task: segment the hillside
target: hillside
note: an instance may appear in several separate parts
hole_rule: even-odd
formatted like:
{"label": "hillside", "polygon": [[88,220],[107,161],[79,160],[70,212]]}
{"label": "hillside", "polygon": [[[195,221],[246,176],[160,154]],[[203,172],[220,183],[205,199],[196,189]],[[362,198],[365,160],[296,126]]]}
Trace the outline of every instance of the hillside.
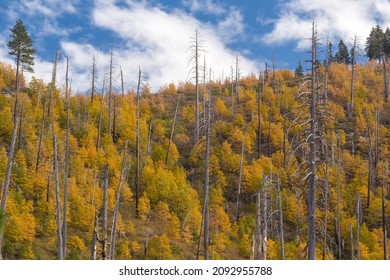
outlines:
{"label": "hillside", "polygon": [[[208,81],[200,86],[200,140],[194,143],[196,114],[195,101],[195,85],[188,83],[164,85],[154,94],[147,85],[141,87],[137,108],[137,93],[134,89],[125,93],[96,92],[94,96],[73,92],[68,88],[53,87],[34,77],[29,84],[24,81],[19,95],[11,94],[15,75],[13,67],[0,63],[0,189],[3,194],[9,152],[15,123],[18,125],[6,213],[0,220],[4,234],[2,253],[5,259],[56,259],[58,255],[58,219],[63,219],[64,200],[67,204],[67,235],[65,259],[93,259],[93,236],[97,238],[95,255],[99,260],[112,250],[112,236],[115,235],[115,259],[195,259],[204,257],[203,227],[207,116],[207,100],[211,100],[209,162],[209,230],[208,259],[243,259],[256,258],[281,259],[282,243],[285,259],[307,259],[310,149],[310,92],[309,74],[299,77],[289,70],[270,71],[258,76],[241,77],[239,81],[223,80]],[[317,259],[384,259],[384,224],[388,231],[390,188],[389,181],[390,105],[383,100],[384,89],[381,64],[371,60],[368,64],[355,66],[353,113],[350,104],[351,80],[351,65],[333,62],[327,74],[324,65],[319,66],[317,76],[315,160],[316,166],[315,217]],[[105,184],[107,201],[107,233],[104,229]],[[53,134],[56,138],[58,162],[54,156]],[[118,209],[116,228],[112,235],[116,205]],[[67,142],[69,147],[68,172],[66,150]],[[67,140],[67,121],[69,115],[69,136]],[[19,122],[13,122],[16,109]],[[17,110],[14,97],[18,95]],[[55,171],[56,161],[58,169],[58,178]],[[64,189],[68,185],[66,200]]]}

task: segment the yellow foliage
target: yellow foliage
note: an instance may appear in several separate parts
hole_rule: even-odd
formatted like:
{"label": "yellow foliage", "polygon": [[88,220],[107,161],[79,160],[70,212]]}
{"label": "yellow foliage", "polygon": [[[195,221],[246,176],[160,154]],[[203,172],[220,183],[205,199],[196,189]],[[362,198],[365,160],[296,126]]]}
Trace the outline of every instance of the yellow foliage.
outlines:
{"label": "yellow foliage", "polygon": [[161,236],[155,236],[151,238],[149,242],[147,252],[147,256],[146,254],[147,259],[158,260],[168,260],[173,259],[173,256],[169,241],[169,239],[166,234],[162,234]]}

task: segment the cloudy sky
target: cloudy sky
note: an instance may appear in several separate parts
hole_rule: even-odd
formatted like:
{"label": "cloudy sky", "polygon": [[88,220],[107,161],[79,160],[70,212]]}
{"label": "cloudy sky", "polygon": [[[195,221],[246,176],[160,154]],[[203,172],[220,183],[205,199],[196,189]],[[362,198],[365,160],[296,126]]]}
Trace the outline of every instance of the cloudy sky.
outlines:
{"label": "cloudy sky", "polygon": [[69,56],[73,78],[73,88],[81,92],[87,92],[89,88],[92,57],[96,57],[100,85],[107,70],[111,49],[114,50],[115,75],[119,76],[119,70],[123,70],[126,89],[134,88],[137,77],[138,66],[142,69],[146,81],[156,90],[161,86],[167,83],[188,80],[190,68],[187,63],[189,55],[188,49],[197,28],[204,44],[207,68],[211,68],[213,77],[229,76],[237,53],[242,75],[262,70],[266,61],[270,62],[274,51],[276,67],[294,69],[299,61],[305,61],[308,57],[307,53],[312,22],[317,23],[319,33],[324,45],[327,38],[336,46],[341,38],[349,45],[356,34],[362,47],[370,29],[378,24],[385,28],[390,25],[390,0],[203,0],[33,0],[0,0],[0,60],[13,64],[13,60],[8,54],[6,44],[9,39],[9,30],[19,17],[24,22],[33,40],[37,53],[35,64],[35,75],[49,82],[55,50],[59,46],[61,50],[61,60],[57,82],[60,87],[64,82],[64,56]]}

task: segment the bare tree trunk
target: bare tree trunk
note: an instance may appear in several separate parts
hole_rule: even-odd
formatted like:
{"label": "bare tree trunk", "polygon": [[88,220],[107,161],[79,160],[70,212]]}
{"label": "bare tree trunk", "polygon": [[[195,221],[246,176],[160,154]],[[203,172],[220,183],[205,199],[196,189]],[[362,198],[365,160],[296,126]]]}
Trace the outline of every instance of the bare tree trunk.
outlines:
{"label": "bare tree trunk", "polygon": [[348,112],[348,116],[350,119],[353,115],[354,109],[354,86],[355,76],[356,50],[357,37],[355,34],[353,46],[351,50],[351,61],[352,65],[351,66],[352,70],[351,77],[351,83],[350,102],[350,109]]}
{"label": "bare tree trunk", "polygon": [[91,250],[91,255],[90,259],[92,260],[96,260],[97,256],[97,241],[99,240],[98,233],[98,213],[97,210],[95,214],[94,225],[94,230],[92,235]]}
{"label": "bare tree trunk", "polygon": [[179,92],[178,95],[176,106],[175,112],[173,120],[171,132],[168,146],[166,158],[165,163],[167,167],[168,165],[169,156],[170,154],[171,144],[173,140],[174,130],[176,122],[177,116],[179,105],[180,98],[181,94],[181,92]]}
{"label": "bare tree trunk", "polygon": [[125,93],[124,92],[124,85],[123,72],[121,67],[120,69],[121,84],[121,88],[122,98],[123,98]]}
{"label": "bare tree trunk", "polygon": [[102,253],[102,259],[105,260],[108,258],[107,253],[107,236],[108,222],[107,224],[108,218],[108,165],[107,163],[104,167],[103,176],[103,214],[102,227],[103,231],[102,248],[103,246]]}
{"label": "bare tree trunk", "polygon": [[245,142],[245,133],[247,132],[244,132],[242,140],[241,152],[240,161],[239,174],[238,183],[237,198],[236,205],[236,209],[235,218],[237,222],[239,218],[239,211],[241,192],[242,177],[243,163],[244,158]]}
{"label": "bare tree trunk", "polygon": [[252,226],[251,242],[250,256],[250,260],[254,260],[255,258],[255,232],[253,227]]}
{"label": "bare tree trunk", "polygon": [[59,261],[64,259],[63,248],[63,235],[62,230],[61,213],[60,196],[59,175],[58,153],[57,152],[57,139],[55,135],[53,135],[53,139],[54,161],[54,171],[56,199],[56,215],[57,227],[58,249],[58,257]]}
{"label": "bare tree trunk", "polygon": [[337,162],[338,166],[337,171],[337,218],[337,234],[338,254],[338,258],[340,261],[342,257],[341,238],[341,188],[340,176],[341,170],[341,152],[340,135],[340,131],[338,131],[337,137],[337,141],[338,155]]}
{"label": "bare tree trunk", "polygon": [[373,180],[373,166],[372,168],[373,162],[372,149],[371,132],[371,128],[369,123],[368,116],[367,117],[367,124],[368,140],[369,144],[368,157],[368,170],[367,189],[367,204],[366,206],[368,210],[370,207],[371,196],[371,192]]}
{"label": "bare tree trunk", "polygon": [[17,135],[18,124],[19,120],[17,116],[14,121],[14,124],[12,136],[10,150],[8,154],[7,166],[6,171],[2,196],[1,202],[0,217],[0,260],[4,259],[3,258],[2,253],[2,244],[4,233],[5,224],[5,220],[7,201],[9,189],[10,180],[12,168],[14,153],[15,144]]}
{"label": "bare tree trunk", "polygon": [[199,127],[200,123],[199,110],[199,33],[197,29],[195,32],[195,52],[194,56],[195,62],[195,73],[196,101],[196,106],[195,135],[194,141],[196,144],[199,140]]}
{"label": "bare tree trunk", "polygon": [[107,131],[108,135],[111,135],[112,131],[111,116],[112,112],[112,86],[113,80],[112,82],[113,70],[113,50],[112,48],[110,57],[109,76],[109,81],[108,100],[108,127]]}
{"label": "bare tree trunk", "polygon": [[240,86],[239,82],[240,76],[239,63],[238,54],[236,54],[236,66],[235,64],[236,70],[236,81],[235,79],[236,85],[236,92],[237,104],[240,104],[239,87]]}
{"label": "bare tree trunk", "polygon": [[388,260],[388,253],[387,234],[387,230],[386,215],[385,196],[384,190],[385,186],[385,182],[387,182],[388,176],[388,164],[386,161],[386,165],[383,169],[383,174],[382,193],[382,225],[383,233],[384,253],[384,260]]}
{"label": "bare tree trunk", "polygon": [[96,73],[96,68],[95,55],[93,56],[92,69],[92,73],[91,90],[91,103],[93,103],[94,99],[95,89]]}
{"label": "bare tree trunk", "polygon": [[279,216],[280,238],[280,248],[281,260],[285,260],[284,240],[283,218],[282,201],[282,196],[280,188],[280,177],[278,173],[277,179],[277,183],[278,199]]}
{"label": "bare tree trunk", "polygon": [[47,98],[45,98],[44,105],[42,113],[42,118],[40,132],[38,139],[37,160],[36,158],[35,172],[38,173],[38,169],[39,163],[41,156],[42,145],[43,135],[45,127],[44,122],[45,124],[45,114],[47,103]]}
{"label": "bare tree trunk", "polygon": [[210,133],[211,111],[211,97],[209,97],[209,99],[207,103],[206,102],[207,110],[206,135],[206,142],[205,163],[205,167],[204,190],[204,258],[205,260],[209,259],[209,254],[208,250],[209,244],[209,165],[210,143]]}
{"label": "bare tree trunk", "polygon": [[113,98],[113,121],[112,138],[114,143],[118,142],[115,140],[117,139],[116,136],[116,113],[117,107],[116,109],[117,105],[117,97],[114,93]]}
{"label": "bare tree trunk", "polygon": [[310,115],[311,113],[310,122],[310,135],[309,144],[310,148],[309,179],[309,187],[308,210],[308,260],[316,260],[316,230],[315,219],[316,199],[315,195],[316,191],[316,171],[315,146],[316,124],[316,114],[315,110],[316,100],[316,81],[317,47],[317,31],[315,23],[313,23],[312,36],[312,42],[311,51],[312,57],[311,61],[312,65],[311,74],[311,94]]}
{"label": "bare tree trunk", "polygon": [[350,237],[351,253],[351,260],[354,260],[355,256],[354,258],[354,245],[353,230],[352,223],[350,223]]}
{"label": "bare tree trunk", "polygon": [[361,203],[360,194],[358,194],[357,201],[356,210],[357,228],[356,238],[357,252],[357,259],[360,260],[360,232],[361,214]]}
{"label": "bare tree trunk", "polygon": [[231,68],[231,113],[233,117],[234,115],[234,71],[232,66]]}
{"label": "bare tree trunk", "polygon": [[98,125],[98,133],[96,141],[96,150],[98,151],[100,147],[101,132],[102,128],[103,110],[105,85],[105,83],[103,80],[103,85],[102,90],[100,104],[100,109]]}
{"label": "bare tree trunk", "polygon": [[140,93],[141,73],[141,69],[139,68],[138,78],[138,82],[136,100],[136,112],[137,116],[136,125],[136,165],[135,184],[135,188],[136,192],[135,194],[136,214],[137,219],[139,216],[139,189],[140,167],[140,130],[139,126],[140,120]]}
{"label": "bare tree trunk", "polygon": [[203,227],[204,219],[205,209],[205,205],[204,205],[202,213],[202,217],[200,227],[199,233],[199,237],[197,247],[196,260],[200,259],[199,258],[201,245],[202,237]]}
{"label": "bare tree trunk", "polygon": [[112,224],[110,248],[109,258],[112,260],[116,259],[115,258],[115,251],[116,233],[117,219],[119,210],[120,196],[121,188],[123,180],[126,167],[127,157],[127,148],[128,142],[126,141],[124,153],[122,161],[122,165],[121,170],[119,182],[117,193],[116,202],[114,211],[113,224]]}
{"label": "bare tree trunk", "polygon": [[66,109],[67,113],[66,128],[65,152],[64,181],[64,197],[63,220],[63,253],[64,257],[66,257],[67,231],[67,207],[68,187],[69,165],[69,141],[70,119],[70,93],[68,85],[68,77],[69,63],[69,59],[67,55],[66,77],[66,89],[65,87],[66,95]]}
{"label": "bare tree trunk", "polygon": [[[264,93],[264,74],[260,74],[259,77],[258,95],[257,102],[258,119],[257,126],[258,133],[257,138],[258,153],[257,158],[260,159],[261,155],[261,96],[263,91]],[[260,80],[262,81],[260,87]]]}
{"label": "bare tree trunk", "polygon": [[[261,242],[261,233],[262,235],[261,226],[261,201],[260,190],[257,190],[256,197],[256,240],[255,255],[255,259],[260,260],[262,259]],[[264,182],[264,174],[263,176],[263,184]]]}
{"label": "bare tree trunk", "polygon": [[268,223],[267,210],[267,176],[263,175],[262,193],[261,206],[262,218],[261,225],[261,229],[262,235],[261,233],[262,238],[261,243],[261,250],[262,260],[266,260],[267,258],[267,227]]}

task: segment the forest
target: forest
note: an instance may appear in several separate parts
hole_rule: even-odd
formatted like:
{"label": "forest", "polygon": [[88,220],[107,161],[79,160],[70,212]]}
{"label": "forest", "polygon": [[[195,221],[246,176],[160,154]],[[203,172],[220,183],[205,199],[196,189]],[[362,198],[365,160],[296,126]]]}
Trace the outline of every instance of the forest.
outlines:
{"label": "forest", "polygon": [[[59,50],[53,56],[52,78],[50,84],[35,76],[28,83],[23,73],[32,71],[35,50],[22,22],[18,21],[10,33],[9,49],[16,65],[0,63],[0,259],[71,259],[75,260],[128,259],[250,259],[265,260],[338,259],[371,260],[388,259],[388,238],[390,195],[389,165],[390,155],[390,123],[389,82],[390,31],[375,26],[362,49],[354,39],[350,51],[342,40],[335,49],[331,43],[320,41],[313,23],[310,53],[301,60],[309,60],[310,69],[304,69],[299,62],[297,69],[276,69],[272,60],[260,73],[241,75],[238,56],[228,77],[212,78],[212,70],[204,66],[202,51],[207,45],[197,30],[189,47],[192,81],[162,85],[155,93],[143,80],[142,64],[138,73],[124,73],[137,77],[137,88],[125,89],[120,78],[123,74],[113,62],[113,49],[103,78],[97,76],[95,61],[91,53],[91,86],[89,92],[75,92],[68,69],[72,62]],[[66,60],[65,86],[58,86],[57,68],[59,59]]]}

